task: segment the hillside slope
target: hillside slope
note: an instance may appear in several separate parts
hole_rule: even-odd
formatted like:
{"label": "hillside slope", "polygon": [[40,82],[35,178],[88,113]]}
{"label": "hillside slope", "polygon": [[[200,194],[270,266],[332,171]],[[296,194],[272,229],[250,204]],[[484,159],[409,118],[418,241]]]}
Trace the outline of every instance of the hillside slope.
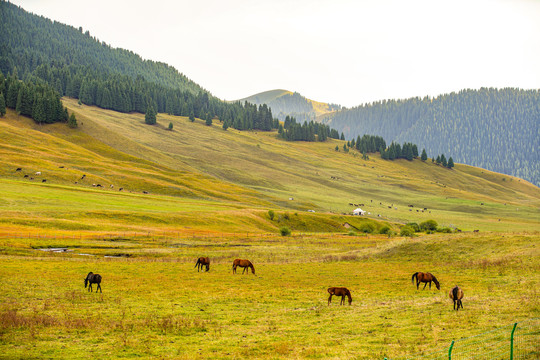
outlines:
{"label": "hillside slope", "polygon": [[[186,198],[265,212],[269,209],[280,211],[302,212],[309,210],[327,214],[348,214],[358,205],[371,214],[367,217],[404,223],[435,219],[442,226],[488,230],[537,229],[540,203],[540,189],[523,180],[460,164],[451,170],[417,160],[384,161],[375,155],[368,160],[363,160],[360,153],[335,151],[335,146],[342,147],[343,141],[331,140],[323,143],[289,142],[278,139],[276,132],[223,130],[218,123],[208,127],[200,118],[193,122],[184,117],[159,114],[157,126],[144,125],[144,116],[140,114],[125,114],[77,104],[75,100],[65,98],[64,103],[78,117],[79,129],[71,130],[64,124],[40,126],[10,111],[7,117],[0,120],[2,141],[0,174],[2,178],[20,181],[22,186],[30,181],[22,176],[39,170],[47,174],[47,183],[87,189],[95,182],[107,186],[111,184],[139,194],[143,191],[173,198]],[[311,228],[307,219],[290,226],[299,230]],[[171,121],[174,125],[173,132],[166,129]],[[75,184],[84,173],[87,179]],[[200,226],[216,227],[209,223]],[[24,171],[15,171],[20,166]]]}

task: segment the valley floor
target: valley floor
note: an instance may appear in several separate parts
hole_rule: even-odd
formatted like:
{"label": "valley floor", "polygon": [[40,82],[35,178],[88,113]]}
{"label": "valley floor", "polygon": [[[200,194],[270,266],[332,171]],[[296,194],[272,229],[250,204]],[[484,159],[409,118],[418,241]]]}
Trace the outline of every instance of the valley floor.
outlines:
{"label": "valley floor", "polygon": [[[237,358],[275,359],[280,358],[307,359],[396,359],[446,349],[451,341],[485,332],[494,328],[540,316],[540,272],[539,233],[486,233],[438,234],[407,238],[366,235],[320,234],[286,237],[247,238],[241,237],[147,239],[133,238],[70,240],[58,238],[48,244],[75,250],[61,253],[39,251],[43,240],[5,238],[1,240],[0,359],[29,358],[79,359],[96,358],[226,359]],[[441,281],[441,290],[416,290],[410,277],[416,271],[430,271]],[[353,306],[340,306],[338,297],[328,306],[327,287],[344,286],[352,290]],[[233,258],[249,258],[255,265],[256,274],[232,274],[231,266]],[[102,274],[103,293],[87,292],[82,281],[89,271]],[[93,249],[122,252],[135,248],[152,249],[129,257],[105,257],[99,251],[93,256],[79,255]],[[447,291],[457,284],[464,288],[463,310],[454,312]],[[211,256],[210,272],[198,272],[194,267],[197,256]]]}

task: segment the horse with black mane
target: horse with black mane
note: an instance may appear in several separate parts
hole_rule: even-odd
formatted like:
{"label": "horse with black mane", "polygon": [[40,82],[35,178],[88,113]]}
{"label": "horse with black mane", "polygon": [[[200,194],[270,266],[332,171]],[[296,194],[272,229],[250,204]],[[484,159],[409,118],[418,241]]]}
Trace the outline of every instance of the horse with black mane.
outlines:
{"label": "horse with black mane", "polygon": [[195,267],[197,267],[199,273],[199,269],[203,269],[205,266],[208,273],[210,266],[210,261],[209,257],[199,257],[196,263]]}
{"label": "horse with black mane", "polygon": [[440,290],[440,284],[433,274],[429,273],[417,272],[412,275],[412,279],[411,279],[413,283],[416,276],[416,281],[417,289],[418,291],[420,282],[426,283],[424,284],[423,291],[428,283],[429,283],[429,289],[431,289],[431,282],[433,281],[435,284],[438,290]]}
{"label": "horse with black mane", "polygon": [[330,295],[328,299],[328,305],[330,305],[332,297],[332,296],[336,295],[337,296],[341,296],[340,306],[345,304],[345,296],[349,297],[348,298],[349,305],[351,305],[352,301],[352,297],[350,292],[347,288],[343,287],[331,287],[327,290]]}
{"label": "horse with black mane", "polygon": [[93,284],[97,284],[97,286],[96,293],[99,289],[101,293],[102,291],[100,284],[102,279],[101,275],[97,274],[92,273],[94,272],[89,272],[87,276],[84,280],[85,284],[85,288],[89,285],[87,290],[93,292],[92,285]]}
{"label": "horse with black mane", "polygon": [[242,267],[243,269],[242,275],[247,269],[247,273],[249,273],[249,268],[251,268],[253,274],[255,274],[255,270],[253,265],[249,260],[245,259],[235,259],[233,262],[232,268],[233,270],[233,274],[236,273],[236,268],[238,267]]}
{"label": "horse with black mane", "polygon": [[[456,285],[453,289],[451,289],[449,293],[449,297],[453,300],[454,306],[454,310],[458,311],[460,307],[463,309],[463,307],[461,299],[462,299],[464,295],[463,291],[460,287]],[[457,308],[456,310],[456,306],[457,304]]]}

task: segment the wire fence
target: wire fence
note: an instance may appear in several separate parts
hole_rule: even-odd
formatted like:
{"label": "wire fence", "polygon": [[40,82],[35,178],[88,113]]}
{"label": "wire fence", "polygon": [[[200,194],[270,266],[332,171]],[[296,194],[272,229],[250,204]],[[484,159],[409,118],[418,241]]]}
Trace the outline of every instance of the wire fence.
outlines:
{"label": "wire fence", "polygon": [[423,355],[411,357],[403,358],[403,360],[416,360],[420,359],[441,360],[519,360],[540,359],[540,318],[534,318],[529,320],[504,326],[478,335],[453,341],[448,347],[439,351]]}

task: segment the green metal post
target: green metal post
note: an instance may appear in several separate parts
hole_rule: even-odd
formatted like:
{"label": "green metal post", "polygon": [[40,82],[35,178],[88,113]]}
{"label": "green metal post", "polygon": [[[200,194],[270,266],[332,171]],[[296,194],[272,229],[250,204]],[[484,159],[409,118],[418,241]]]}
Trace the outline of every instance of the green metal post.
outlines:
{"label": "green metal post", "polygon": [[518,323],[515,323],[512,330],[511,334],[510,345],[510,360],[513,360],[514,341],[514,333]]}
{"label": "green metal post", "polygon": [[452,351],[454,344],[455,340],[454,342],[453,340],[450,346],[448,354],[449,358],[449,360],[453,359],[452,358],[451,353],[452,355]]}

